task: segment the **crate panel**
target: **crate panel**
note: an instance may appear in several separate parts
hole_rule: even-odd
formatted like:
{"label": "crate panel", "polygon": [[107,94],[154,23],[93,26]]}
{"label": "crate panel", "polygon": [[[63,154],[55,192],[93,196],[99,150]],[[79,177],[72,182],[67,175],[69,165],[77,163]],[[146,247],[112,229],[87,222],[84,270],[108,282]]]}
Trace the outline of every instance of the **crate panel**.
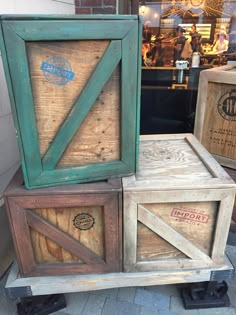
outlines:
{"label": "crate panel", "polygon": [[236,69],[235,65],[228,65],[219,67],[202,71],[200,75],[199,84],[199,89],[196,111],[195,126],[194,133],[198,139],[214,156],[218,160],[220,164],[231,168],[236,169],[236,133],[235,129],[236,119]]}
{"label": "crate panel", "polygon": [[142,223],[138,221],[137,232],[137,261],[154,261],[158,259],[169,258],[187,258],[187,256],[185,255],[175,247],[147,227]]}
{"label": "crate panel", "polygon": [[208,92],[206,101],[207,103],[207,109],[205,113],[204,124],[204,132],[202,136],[202,144],[213,154],[227,157],[231,159],[236,160],[236,130],[233,125],[236,124],[236,85],[219,83],[208,82]]}
{"label": "crate panel", "polygon": [[[214,231],[217,214],[218,204],[217,202],[207,203],[208,202],[192,203],[183,203],[170,203],[160,204],[156,203],[150,204],[140,204],[162,220],[172,228],[190,241],[208,255],[210,255],[212,247],[212,242],[214,235]],[[141,246],[146,249],[146,253],[145,257],[149,259],[148,254],[153,260],[153,257],[160,259],[162,258],[183,257],[187,257],[173,246],[172,246],[167,242],[163,242],[163,238],[159,237],[153,232],[148,235],[146,230],[138,228],[138,238],[142,244]],[[139,252],[139,244],[137,250]],[[155,251],[157,254],[153,255]]]}
{"label": "crate panel", "polygon": [[[108,46],[110,41],[85,41],[31,42],[26,43],[30,72],[39,140],[40,151],[41,157],[43,157],[61,125],[85,86],[88,80]],[[119,66],[109,80],[105,85],[102,92],[93,106],[66,150],[59,161],[58,166],[66,166],[81,165],[99,162],[119,160],[120,156],[119,148],[120,144],[120,76]],[[42,65],[46,63],[54,63],[60,67],[70,67],[74,74],[73,80],[65,84],[63,80],[59,75],[58,77],[42,70]]]}
{"label": "crate panel", "polygon": [[17,174],[13,179],[5,193],[5,197],[11,229],[18,261],[23,276],[79,274],[121,271],[122,247],[122,224],[121,201],[121,180],[115,179],[109,181],[90,184],[70,185],[46,189],[39,189],[32,191],[26,190],[22,184],[22,177]]}
{"label": "crate panel", "polygon": [[[90,207],[52,208],[38,209],[34,210],[37,214],[52,224],[60,230],[64,232],[93,252],[104,260],[104,212],[103,207],[90,206]],[[58,258],[58,262],[73,262],[71,261],[81,262],[81,260],[62,248],[40,233],[32,229],[31,235],[32,241],[32,245],[35,250],[36,259],[37,263],[56,262]],[[76,224],[76,219],[82,226],[79,226]]]}

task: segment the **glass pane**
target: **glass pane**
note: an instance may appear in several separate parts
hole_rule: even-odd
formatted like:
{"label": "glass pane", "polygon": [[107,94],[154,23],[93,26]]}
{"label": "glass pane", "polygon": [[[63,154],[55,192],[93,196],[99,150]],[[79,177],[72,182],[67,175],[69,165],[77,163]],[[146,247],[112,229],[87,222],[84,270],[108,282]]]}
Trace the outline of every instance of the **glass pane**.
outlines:
{"label": "glass pane", "polygon": [[139,14],[143,16],[142,70],[141,128],[141,134],[194,132],[194,121],[198,91],[199,76],[202,70],[223,66],[236,60],[236,3],[232,1],[192,0],[162,0],[156,1],[142,2],[139,8]]}

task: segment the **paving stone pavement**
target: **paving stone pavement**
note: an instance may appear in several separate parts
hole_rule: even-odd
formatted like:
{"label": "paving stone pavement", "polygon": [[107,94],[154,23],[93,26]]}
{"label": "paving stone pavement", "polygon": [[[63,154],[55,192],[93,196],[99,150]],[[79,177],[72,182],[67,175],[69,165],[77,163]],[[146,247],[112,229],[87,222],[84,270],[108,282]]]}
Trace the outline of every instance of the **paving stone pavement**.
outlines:
{"label": "paving stone pavement", "polygon": [[[185,310],[183,306],[179,291],[181,285],[165,285],[145,287],[136,287],[111,289],[96,291],[65,294],[67,303],[67,307],[57,312],[52,313],[52,315],[236,315],[236,279],[228,281],[229,287],[228,294],[231,301],[231,306],[227,308],[218,308],[191,310]],[[16,301],[9,300],[6,296],[4,287],[7,277],[7,273],[0,281],[0,315],[17,315],[16,306]],[[231,260],[236,267],[236,246],[228,246],[227,251],[230,255]]]}

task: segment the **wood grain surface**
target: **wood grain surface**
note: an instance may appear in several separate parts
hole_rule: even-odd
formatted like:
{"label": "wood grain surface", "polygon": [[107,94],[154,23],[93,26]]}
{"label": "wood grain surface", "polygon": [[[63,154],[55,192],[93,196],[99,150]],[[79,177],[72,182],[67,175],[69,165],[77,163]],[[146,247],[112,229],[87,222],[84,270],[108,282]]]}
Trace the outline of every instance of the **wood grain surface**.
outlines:
{"label": "wood grain surface", "polygon": [[[214,229],[217,215],[217,202],[180,203],[150,204],[144,204],[143,206],[150,211],[178,233],[191,242],[201,250],[208,255],[210,255],[214,233]],[[187,256],[162,237],[146,227],[145,222],[142,224],[138,223],[138,239],[137,252],[138,260],[154,260],[164,258],[172,258],[185,257]],[[190,217],[192,213],[192,218]]]}
{"label": "wood grain surface", "polygon": [[185,139],[165,140],[151,140],[141,141],[140,148],[139,169],[135,177],[139,180],[146,178],[153,179],[157,179],[166,177],[174,180],[185,179],[187,180],[195,177],[205,179],[209,179],[213,177],[202,161],[193,149]]}
{"label": "wood grain surface", "polygon": [[[104,258],[104,215],[102,207],[97,207],[93,206],[93,207],[60,208],[39,209],[34,210],[37,214],[44,218],[60,230],[64,232],[99,256],[99,257]],[[63,262],[82,262],[80,258],[73,255],[65,249],[61,247],[44,235],[34,229],[31,229],[31,236],[36,262],[42,264],[42,263]],[[82,231],[75,227],[73,223],[75,216],[82,213],[88,213],[94,218],[95,222],[94,226],[89,230]]]}
{"label": "wood grain surface", "polygon": [[204,131],[202,135],[202,144],[213,154],[214,154],[236,160],[236,105],[234,105],[234,115],[231,120],[225,115],[226,119],[218,112],[221,111],[220,100],[222,96],[229,92],[236,87],[235,85],[231,84],[217,83],[213,82],[209,82],[207,89],[207,96],[206,100],[207,104],[207,109],[205,113],[204,126],[203,124]]}
{"label": "wood grain surface", "polygon": [[[35,110],[38,132],[41,157],[45,154],[56,133],[81,92],[103,54],[108,46],[109,41],[105,40],[101,41],[84,41],[52,42],[27,42],[27,49]],[[58,164],[58,167],[89,164],[99,162],[120,160],[120,72],[119,65],[109,80],[89,113],[81,125],[76,134],[68,146]],[[66,59],[70,63],[72,70],[75,74],[74,79],[63,86],[55,85],[46,80],[43,72],[40,68],[42,63],[48,60],[50,56],[60,56]]]}

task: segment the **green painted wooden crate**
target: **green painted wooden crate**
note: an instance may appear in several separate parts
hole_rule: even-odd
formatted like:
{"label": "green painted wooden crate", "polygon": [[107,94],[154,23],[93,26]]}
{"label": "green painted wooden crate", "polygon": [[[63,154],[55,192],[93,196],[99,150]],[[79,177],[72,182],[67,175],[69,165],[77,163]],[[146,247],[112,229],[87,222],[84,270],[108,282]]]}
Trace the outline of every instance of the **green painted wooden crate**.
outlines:
{"label": "green painted wooden crate", "polygon": [[141,23],[138,16],[67,16],[1,16],[1,25],[0,44],[16,128],[26,188],[30,189],[70,183],[88,182],[131,174],[135,172],[138,151],[140,84],[140,69]]}

